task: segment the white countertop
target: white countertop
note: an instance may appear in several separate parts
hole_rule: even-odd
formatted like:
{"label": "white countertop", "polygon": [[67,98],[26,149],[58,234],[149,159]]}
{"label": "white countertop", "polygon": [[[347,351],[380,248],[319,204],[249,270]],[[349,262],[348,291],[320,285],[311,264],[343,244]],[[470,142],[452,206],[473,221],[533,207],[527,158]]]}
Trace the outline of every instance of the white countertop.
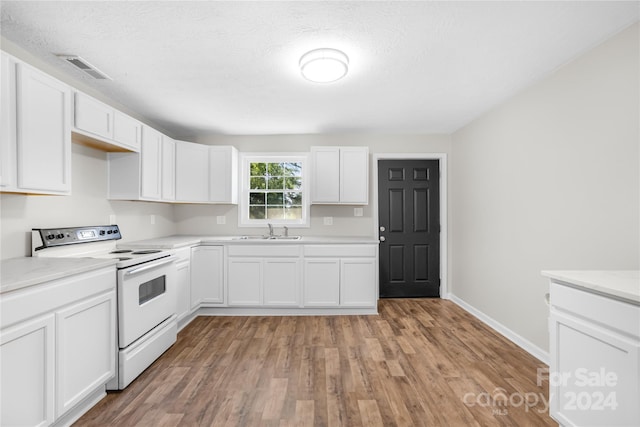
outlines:
{"label": "white countertop", "polygon": [[4,260],[0,261],[0,293],[4,293],[81,273],[94,270],[105,267],[114,266],[114,272],[116,260],[110,259],[76,258],[53,258],[23,257]]}
{"label": "white countertop", "polygon": [[619,271],[613,270],[583,270],[579,271],[543,271],[541,275],[551,278],[553,281],[566,283],[585,290],[616,298],[636,305],[640,305],[640,271],[636,270]]}
{"label": "white countertop", "polygon": [[287,240],[253,239],[241,240],[237,238],[240,236],[215,236],[175,235],[170,236],[130,242],[123,242],[118,244],[118,248],[140,248],[175,249],[202,244],[276,244],[378,244],[378,240],[371,237],[360,237],[356,236],[338,237],[316,236],[304,236],[299,240]]}

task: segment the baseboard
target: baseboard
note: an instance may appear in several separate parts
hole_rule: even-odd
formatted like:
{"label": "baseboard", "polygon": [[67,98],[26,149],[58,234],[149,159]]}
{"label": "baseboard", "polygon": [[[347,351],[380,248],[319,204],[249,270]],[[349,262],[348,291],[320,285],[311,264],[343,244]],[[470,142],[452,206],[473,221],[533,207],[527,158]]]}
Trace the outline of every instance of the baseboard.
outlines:
{"label": "baseboard", "polygon": [[549,353],[543,350],[537,346],[489,316],[469,304],[455,295],[448,293],[447,298],[459,306],[502,335],[542,362],[548,365],[549,363]]}

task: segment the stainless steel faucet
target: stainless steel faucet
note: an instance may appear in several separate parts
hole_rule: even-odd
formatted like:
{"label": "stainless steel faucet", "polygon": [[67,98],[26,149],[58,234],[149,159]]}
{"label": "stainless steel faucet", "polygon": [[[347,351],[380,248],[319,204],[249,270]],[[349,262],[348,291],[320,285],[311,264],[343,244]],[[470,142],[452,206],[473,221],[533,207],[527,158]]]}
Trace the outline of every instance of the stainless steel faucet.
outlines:
{"label": "stainless steel faucet", "polygon": [[287,237],[288,237],[288,230],[289,230],[287,226],[283,226],[284,232],[284,236]]}
{"label": "stainless steel faucet", "polygon": [[269,237],[273,237],[274,236],[273,227],[271,223],[266,224],[268,225],[269,229]]}

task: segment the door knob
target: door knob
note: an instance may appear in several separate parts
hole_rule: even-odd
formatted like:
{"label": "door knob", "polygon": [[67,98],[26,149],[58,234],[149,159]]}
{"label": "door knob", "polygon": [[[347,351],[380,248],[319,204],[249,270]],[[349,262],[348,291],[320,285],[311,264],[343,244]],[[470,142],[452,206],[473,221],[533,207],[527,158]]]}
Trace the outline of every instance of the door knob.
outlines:
{"label": "door knob", "polygon": [[379,240],[382,242],[383,242],[387,239],[383,236],[380,236]]}

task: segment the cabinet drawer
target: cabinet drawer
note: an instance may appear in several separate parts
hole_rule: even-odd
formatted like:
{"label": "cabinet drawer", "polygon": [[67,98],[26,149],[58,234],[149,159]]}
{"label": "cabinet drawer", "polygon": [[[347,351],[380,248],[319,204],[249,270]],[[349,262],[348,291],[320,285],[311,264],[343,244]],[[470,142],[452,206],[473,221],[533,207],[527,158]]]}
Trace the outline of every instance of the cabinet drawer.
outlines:
{"label": "cabinet drawer", "polygon": [[278,244],[254,245],[248,245],[241,244],[237,245],[229,245],[228,250],[228,255],[231,256],[258,257],[296,257],[300,256],[300,246],[296,245],[282,245]]}
{"label": "cabinet drawer", "polygon": [[377,253],[377,245],[306,245],[304,248],[304,256],[307,257],[375,257]]}
{"label": "cabinet drawer", "polygon": [[552,282],[550,285],[551,306],[558,310],[565,311],[630,335],[640,339],[640,306],[637,306],[583,290],[577,289],[560,283]]}
{"label": "cabinet drawer", "polygon": [[178,258],[177,263],[186,261],[190,261],[191,257],[191,247],[187,247],[185,248],[175,249],[174,253]]}
{"label": "cabinet drawer", "polygon": [[102,292],[115,289],[116,283],[116,273],[115,267],[109,267],[53,281],[40,285],[36,285],[16,291],[3,294],[0,302],[1,324],[3,328],[29,318],[49,312],[57,308]]}

